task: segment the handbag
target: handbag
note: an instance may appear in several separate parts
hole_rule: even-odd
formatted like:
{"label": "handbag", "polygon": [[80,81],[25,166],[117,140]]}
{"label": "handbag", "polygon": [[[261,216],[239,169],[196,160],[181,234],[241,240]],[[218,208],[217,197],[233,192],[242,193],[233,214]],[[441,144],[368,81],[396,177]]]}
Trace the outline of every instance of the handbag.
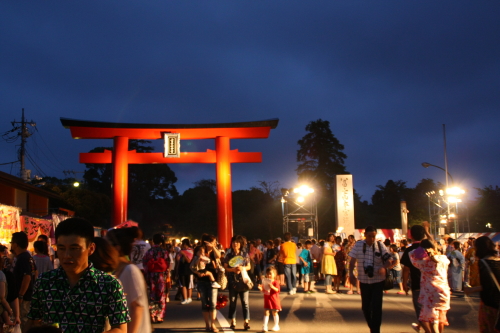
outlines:
{"label": "handbag", "polygon": [[219,269],[217,272],[216,281],[221,287],[220,289],[222,290],[226,289],[228,282],[227,277],[224,270]]}
{"label": "handbag", "polygon": [[231,287],[234,291],[239,292],[245,292],[249,290],[248,286],[247,285],[244,281],[241,275],[242,274],[234,274],[234,279],[232,283],[231,282]]}
{"label": "handbag", "polygon": [[383,290],[389,290],[394,288],[394,278],[392,273],[390,269],[386,269],[386,277],[384,281],[384,282]]}
{"label": "handbag", "polygon": [[[486,267],[489,273],[492,280],[495,284],[499,292],[500,292],[500,285],[498,281],[492,271],[485,259],[481,259],[481,260]],[[495,324],[495,328],[496,330],[500,330],[500,307],[497,313],[497,316]]]}
{"label": "handbag", "polygon": [[226,276],[224,267],[222,265],[220,261],[220,259],[216,259],[217,269],[217,274],[215,278],[217,283],[222,287],[219,289],[223,290],[226,289],[228,282],[227,276]]}
{"label": "handbag", "polygon": [[237,292],[244,292],[248,291],[252,289],[254,285],[252,281],[250,279],[246,279],[241,275],[243,274],[234,274],[234,279],[231,285],[231,288]]}

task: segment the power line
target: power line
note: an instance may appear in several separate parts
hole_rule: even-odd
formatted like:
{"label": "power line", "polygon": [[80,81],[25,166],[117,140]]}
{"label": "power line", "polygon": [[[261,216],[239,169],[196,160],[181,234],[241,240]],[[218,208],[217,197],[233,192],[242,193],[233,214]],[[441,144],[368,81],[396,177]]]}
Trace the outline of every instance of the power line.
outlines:
{"label": "power line", "polygon": [[[44,152],[40,150],[39,149],[35,149],[35,157],[36,157],[38,162],[40,162],[55,172],[61,172],[61,170],[60,169],[56,169],[52,164],[46,162],[38,156],[38,152],[41,151],[44,156],[50,161],[50,159],[46,156]],[[28,153],[28,148],[26,148],[26,152]],[[39,146],[35,147],[37,148]]]}
{"label": "power line", "polygon": [[25,150],[25,155],[37,171],[39,174],[45,177],[48,175],[41,169],[41,168],[33,159],[30,154],[26,151]]}
{"label": "power line", "polygon": [[37,130],[34,132],[39,134],[35,136],[34,137],[36,142],[36,138],[40,137],[43,143],[47,148],[52,156],[53,156],[55,161],[56,161],[60,164],[62,168],[64,168],[64,164],[60,161],[56,154],[51,150],[49,146],[45,141],[38,128],[39,127],[34,128]]}
{"label": "power line", "polygon": [[5,165],[10,164],[17,163],[20,161],[15,161],[13,162],[1,163],[0,165]]}

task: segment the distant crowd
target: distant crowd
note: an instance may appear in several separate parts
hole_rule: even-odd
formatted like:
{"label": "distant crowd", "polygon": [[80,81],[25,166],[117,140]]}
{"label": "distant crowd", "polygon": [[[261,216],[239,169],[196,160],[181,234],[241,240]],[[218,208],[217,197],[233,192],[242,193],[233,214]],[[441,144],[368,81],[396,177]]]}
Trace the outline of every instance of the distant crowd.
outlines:
{"label": "distant crowd", "polygon": [[[480,300],[478,326],[479,332],[497,332],[500,300],[500,260],[496,246],[488,237],[471,238],[463,243],[446,237],[437,242],[430,234],[428,223],[413,226],[410,231],[411,238],[394,242],[389,239],[377,240],[377,229],[370,226],[365,229],[362,240],[356,240],[352,234],[345,239],[333,233],[320,240],[312,239],[295,241],[289,232],[282,237],[263,242],[259,239],[249,240],[240,235],[233,236],[229,248],[224,248],[213,235],[202,234],[199,241],[168,239],[161,233],[145,241],[140,227],[110,229],[104,237],[95,237],[92,225],[83,219],[71,218],[60,223],[55,232],[56,245],[49,246],[47,237],[42,235],[33,243],[33,252],[28,251],[28,238],[25,232],[13,233],[9,250],[5,245],[0,248],[3,258],[0,262],[0,316],[2,332],[18,327],[23,332],[117,332],[150,333],[156,323],[168,322],[167,305],[170,301],[183,305],[199,300],[206,331],[218,332],[216,312],[226,307],[231,328],[251,329],[249,292],[261,292],[263,299],[263,319],[258,328],[263,332],[280,330],[279,313],[282,309],[280,297],[283,288],[291,297],[298,293],[310,294],[314,293],[360,295],[362,312],[371,332],[379,332],[382,324],[382,310],[383,294],[412,295],[416,319],[411,325],[415,331],[442,332],[449,324],[447,318],[452,293],[479,293]],[[239,298],[244,322],[239,326],[236,322],[237,301]]]}

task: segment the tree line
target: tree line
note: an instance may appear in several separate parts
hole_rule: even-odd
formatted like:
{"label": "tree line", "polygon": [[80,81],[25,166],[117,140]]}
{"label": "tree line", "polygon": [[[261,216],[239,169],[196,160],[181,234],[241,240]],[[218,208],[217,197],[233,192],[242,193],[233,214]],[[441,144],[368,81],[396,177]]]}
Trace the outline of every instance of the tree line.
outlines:
{"label": "tree line", "polygon": [[[128,218],[138,222],[148,236],[156,232],[163,232],[172,236],[188,236],[195,237],[205,232],[217,234],[216,184],[214,179],[202,179],[194,182],[192,187],[179,194],[175,186],[177,179],[174,173],[167,164],[137,164],[129,166],[129,199]],[[319,119],[306,124],[306,134],[298,141],[297,160],[298,165],[296,170],[299,182],[306,182],[317,188],[318,206],[319,236],[335,230],[336,199],[333,186],[336,174],[348,174],[345,164],[347,156],[344,152],[345,148],[332,132],[328,121]],[[377,186],[370,202],[363,200],[355,191],[354,196],[355,226],[360,229],[372,224],[379,228],[401,228],[400,203],[403,199],[407,203],[409,225],[426,221],[430,218],[437,219],[435,204],[430,202],[426,193],[433,191],[437,192],[444,187],[430,179],[423,179],[414,187],[408,187],[404,180],[388,180],[386,184]],[[110,228],[112,168],[110,164],[86,164],[84,176],[84,186],[77,188],[72,187],[73,179],[60,179],[49,177],[33,181],[34,184],[59,194],[63,200],[50,202],[51,208],[61,207],[74,210],[78,216],[84,217],[98,226]],[[281,184],[277,181],[262,180],[253,187],[233,192],[233,224],[235,233],[245,235],[249,238],[274,238],[282,235],[283,221],[281,206]],[[500,187],[488,186],[477,190],[477,198],[461,205],[463,213],[459,220],[463,227],[470,226],[472,232],[500,230]],[[146,140],[130,140],[129,149],[142,153],[152,152],[151,142]],[[113,147],[97,147],[90,152],[100,152]]]}

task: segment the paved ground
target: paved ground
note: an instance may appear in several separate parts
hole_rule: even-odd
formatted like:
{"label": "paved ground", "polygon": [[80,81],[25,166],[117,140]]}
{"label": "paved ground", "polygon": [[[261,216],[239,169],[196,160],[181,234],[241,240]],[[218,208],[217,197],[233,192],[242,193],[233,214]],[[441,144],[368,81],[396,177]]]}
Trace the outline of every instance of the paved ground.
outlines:
{"label": "paved ground", "polygon": [[[324,287],[318,286],[318,294],[304,294],[299,291],[296,295],[290,296],[282,291],[281,298],[283,310],[280,314],[280,320],[281,332],[301,333],[314,332],[320,333],[325,332],[331,333],[356,332],[369,332],[362,314],[360,296],[356,295],[339,294],[327,295],[323,293]],[[172,332],[204,332],[204,324],[201,313],[201,306],[199,300],[187,305],[181,305],[179,301],[172,301],[168,303],[166,320],[161,324],[154,324],[155,333]],[[382,332],[414,332],[409,324],[416,320],[410,296],[396,294],[396,290],[391,290],[388,294],[384,295]],[[452,295],[451,310],[447,313],[450,326],[446,328],[444,332],[477,332],[477,312],[479,301],[477,294],[469,297],[462,294]],[[248,332],[260,332],[262,328],[263,302],[263,296],[257,291],[250,291],[251,328]],[[227,319],[228,307],[218,311],[218,326],[222,332],[231,333]],[[237,313],[237,326],[234,332],[243,332],[243,320],[239,303]],[[175,294],[171,293],[171,300]]]}

